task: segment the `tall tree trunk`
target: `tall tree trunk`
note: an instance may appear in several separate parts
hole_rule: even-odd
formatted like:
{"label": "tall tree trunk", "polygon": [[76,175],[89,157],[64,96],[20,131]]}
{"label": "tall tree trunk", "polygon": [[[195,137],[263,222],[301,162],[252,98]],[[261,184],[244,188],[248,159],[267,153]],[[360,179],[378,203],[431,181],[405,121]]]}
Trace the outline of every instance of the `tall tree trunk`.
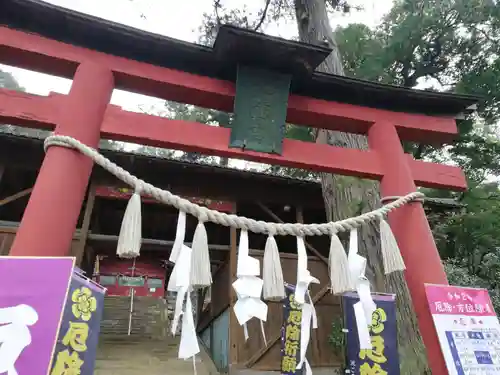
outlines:
{"label": "tall tree trunk", "polygon": [[[412,375],[429,373],[425,349],[422,342],[407,285],[402,273],[397,272],[384,278],[380,244],[378,222],[363,227],[360,231],[360,252],[366,255],[369,271],[367,275],[371,281],[374,289],[381,292],[385,291],[397,294],[398,330],[402,374]],[[378,183],[349,177],[326,174],[322,174],[321,179],[326,211],[328,220],[339,220],[377,208],[380,201],[380,196]],[[334,52],[322,63],[318,69],[323,72],[340,75],[344,75],[341,58],[328,17],[325,0],[295,0],[295,9],[300,41],[312,44],[322,44],[327,42]],[[316,134],[316,142],[349,148],[368,149],[367,137],[363,136],[319,129]]]}

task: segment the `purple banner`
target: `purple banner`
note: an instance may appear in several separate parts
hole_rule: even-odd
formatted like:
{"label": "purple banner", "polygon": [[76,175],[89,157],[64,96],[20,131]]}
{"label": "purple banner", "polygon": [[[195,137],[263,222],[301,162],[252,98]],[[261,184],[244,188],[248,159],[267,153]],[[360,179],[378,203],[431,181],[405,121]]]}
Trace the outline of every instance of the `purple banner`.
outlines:
{"label": "purple banner", "polygon": [[55,346],[62,313],[64,306],[74,265],[74,258],[41,258],[19,257],[0,257],[0,373],[44,375],[49,373],[52,354]]}
{"label": "purple banner", "polygon": [[85,277],[81,274],[75,271],[73,275],[62,320],[57,343],[54,353],[51,375],[67,375],[71,374],[90,375],[94,374],[94,364],[96,355],[100,325],[103,310],[105,289]]}
{"label": "purple banner", "polygon": [[347,366],[351,374],[355,375],[374,374],[381,374],[400,375],[400,370],[397,337],[396,308],[395,295],[381,295],[373,293],[372,296],[377,308],[373,313],[370,328],[370,335],[373,348],[370,350],[360,349],[356,320],[353,307],[355,303],[359,302],[359,298],[356,293],[348,292],[343,295],[343,306],[345,326],[348,330],[346,337],[346,352]]}
{"label": "purple banner", "polygon": [[284,320],[281,332],[281,375],[299,375],[303,374],[303,369],[295,369],[300,362],[300,336],[302,313],[301,307],[295,301],[294,297],[295,287],[292,285],[285,283],[286,298],[283,301],[283,308]]}

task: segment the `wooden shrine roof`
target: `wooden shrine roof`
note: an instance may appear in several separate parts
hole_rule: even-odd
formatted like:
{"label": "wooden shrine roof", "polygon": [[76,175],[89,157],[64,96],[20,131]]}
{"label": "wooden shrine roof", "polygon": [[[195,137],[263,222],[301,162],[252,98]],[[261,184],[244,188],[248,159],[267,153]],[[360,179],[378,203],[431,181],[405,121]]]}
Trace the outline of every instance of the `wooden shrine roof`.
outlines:
{"label": "wooden shrine roof", "polygon": [[310,73],[328,53],[330,49],[320,46],[311,46],[225,25],[221,27],[213,48],[190,43],[140,30],[60,7],[38,0],[1,0],[0,5],[0,25],[5,25],[10,28],[37,34],[63,42],[113,55],[174,69],[224,80],[235,81],[236,71],[236,64],[240,61],[250,62],[256,56],[264,56],[265,60],[256,62],[261,65],[280,66],[293,73],[291,93],[299,95],[351,104],[402,112],[452,116],[467,112],[469,108],[478,101],[478,97],[409,89],[340,76],[316,72]]}

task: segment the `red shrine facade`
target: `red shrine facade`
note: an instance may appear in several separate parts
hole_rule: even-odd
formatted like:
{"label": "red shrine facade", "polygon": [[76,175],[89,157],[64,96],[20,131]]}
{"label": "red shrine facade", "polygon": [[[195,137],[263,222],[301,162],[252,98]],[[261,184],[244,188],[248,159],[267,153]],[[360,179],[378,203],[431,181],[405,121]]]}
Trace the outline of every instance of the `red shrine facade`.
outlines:
{"label": "red shrine facade", "polygon": [[133,288],[135,297],[146,297],[163,298],[165,294],[165,272],[164,268],[149,261],[137,260],[125,260],[109,257],[105,257],[99,260],[99,266],[98,271],[95,276],[95,280],[103,286],[107,288],[107,295],[112,296],[129,296]]}
{"label": "red shrine facade", "polygon": [[[226,157],[378,180],[383,197],[403,196],[416,190],[417,186],[459,190],[466,190],[466,180],[460,168],[413,159],[403,151],[402,141],[441,144],[452,141],[457,134],[456,118],[478,100],[471,97],[412,90],[315,72],[316,68],[330,52],[327,48],[292,42],[226,26],[221,27],[213,49],[132,30],[88,17],[75,16],[62,9],[34,1],[6,0],[0,8],[0,62],[71,79],[73,84],[68,95],[40,96],[0,89],[0,119],[3,123],[53,130],[58,134],[73,137],[95,149],[102,138]],[[210,126],[194,122],[168,119],[146,114],[129,112],[110,104],[111,94],[115,88],[232,113],[236,95],[237,67],[245,65],[279,71],[291,78],[286,101],[286,121],[293,124],[367,135],[370,149],[362,150],[284,139],[280,152],[259,152],[243,147],[231,147],[231,128]],[[10,252],[11,256],[62,256],[68,253],[93,166],[90,159],[73,150],[60,147],[49,147]],[[448,284],[421,202],[413,202],[389,214],[389,220],[407,267],[405,274],[433,374],[446,374],[446,369],[426,299],[424,283]]]}
{"label": "red shrine facade", "polygon": [[[165,297],[165,292],[167,280],[164,266],[157,257],[140,258],[135,260],[125,259],[120,259],[114,256],[102,255],[96,255],[99,259],[94,268],[94,274],[95,280],[103,286],[107,288],[107,295],[112,296],[129,296],[133,289],[135,297],[148,297],[161,298]],[[127,201],[134,191],[129,188],[119,188],[112,186],[108,186],[101,185],[95,187],[95,196],[100,198]],[[190,201],[221,212],[231,213],[234,209],[234,203],[225,201],[190,196],[186,196]],[[142,197],[142,202],[152,204],[159,204],[154,199],[147,197]]]}

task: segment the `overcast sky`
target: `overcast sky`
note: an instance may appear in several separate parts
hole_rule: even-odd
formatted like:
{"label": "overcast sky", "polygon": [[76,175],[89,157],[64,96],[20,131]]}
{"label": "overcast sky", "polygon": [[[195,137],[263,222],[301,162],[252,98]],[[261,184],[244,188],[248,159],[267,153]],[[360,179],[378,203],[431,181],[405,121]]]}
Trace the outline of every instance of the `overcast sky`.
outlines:
{"label": "overcast sky", "polygon": [[[165,5],[169,1],[163,0],[45,0],[50,3],[151,32],[158,34],[193,42],[199,38],[197,30],[202,21],[203,12],[211,12],[212,0],[190,0],[176,1],[175,6],[169,7]],[[16,79],[28,92],[43,95],[53,92],[68,93],[71,81],[55,77],[6,66],[0,64],[0,68],[13,74]],[[361,22],[371,26],[377,25],[390,8],[393,0],[352,0],[353,4],[362,6],[364,10],[345,15],[337,15],[331,19],[333,27],[350,23]],[[161,105],[161,100],[115,90],[111,102],[130,110],[137,110],[139,106],[149,108]],[[287,38],[296,35],[296,24],[291,20],[275,24],[265,29],[266,33]],[[241,7],[246,6],[249,10],[257,11],[263,2],[262,0],[226,0],[221,3],[231,7]]]}

